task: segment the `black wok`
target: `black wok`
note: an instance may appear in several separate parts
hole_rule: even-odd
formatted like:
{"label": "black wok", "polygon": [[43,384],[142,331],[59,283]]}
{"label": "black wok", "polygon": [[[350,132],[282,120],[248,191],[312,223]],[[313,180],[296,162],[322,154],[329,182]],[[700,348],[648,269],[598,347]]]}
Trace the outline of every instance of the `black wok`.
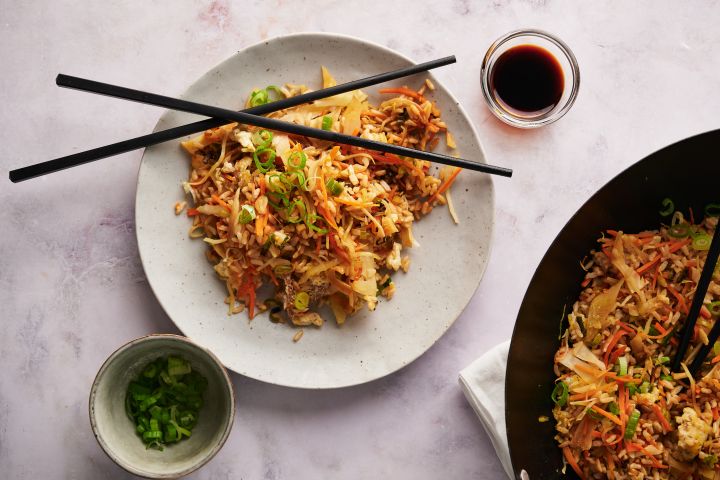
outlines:
{"label": "black wok", "polygon": [[[562,454],[554,440],[554,422],[552,418],[553,356],[559,345],[558,333],[564,306],[571,308],[580,291],[580,284],[584,275],[579,262],[596,244],[601,231],[611,229],[631,232],[657,228],[662,219],[658,213],[663,199],[670,196],[675,202],[675,207],[686,212],[689,207],[700,217],[706,204],[720,202],[720,129],[680,141],[645,158],[621,173],[603,187],[583,205],[560,232],[541,261],[529,285],[516,321],[509,353],[506,381],[506,422],[511,457],[516,476],[525,468],[531,480],[561,478]],[[537,420],[541,416],[549,416],[551,421],[542,423]],[[577,478],[568,466],[567,478]]]}

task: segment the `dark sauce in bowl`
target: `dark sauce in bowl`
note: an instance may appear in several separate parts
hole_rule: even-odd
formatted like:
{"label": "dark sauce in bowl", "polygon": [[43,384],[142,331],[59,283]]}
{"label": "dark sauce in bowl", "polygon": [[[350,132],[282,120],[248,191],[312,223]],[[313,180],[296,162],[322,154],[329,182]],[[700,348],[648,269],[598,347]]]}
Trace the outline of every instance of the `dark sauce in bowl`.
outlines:
{"label": "dark sauce in bowl", "polygon": [[524,116],[536,116],[544,114],[550,111],[560,102],[564,89],[564,76],[562,67],[554,55],[544,48],[534,45],[527,44],[513,47],[501,54],[496,61],[490,77],[490,89],[497,100],[507,111]]}

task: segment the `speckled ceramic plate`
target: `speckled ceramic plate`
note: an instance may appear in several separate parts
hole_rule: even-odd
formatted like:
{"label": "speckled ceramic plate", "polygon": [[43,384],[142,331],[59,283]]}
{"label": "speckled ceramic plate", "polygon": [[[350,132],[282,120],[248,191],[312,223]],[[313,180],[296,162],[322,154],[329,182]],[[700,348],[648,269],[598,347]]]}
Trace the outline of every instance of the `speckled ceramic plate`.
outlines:
{"label": "speckled ceramic plate", "polygon": [[[224,283],[217,279],[204,254],[206,243],[188,238],[189,218],[173,215],[174,202],[185,200],[181,186],[189,171],[189,160],[176,141],[146,149],[139,172],[136,202],[137,237],[143,265],[152,289],[168,315],[187,336],[212,350],[229,369],[256,379],[280,385],[307,388],[336,388],[372,381],[404,367],[425,352],[445,333],[471,299],[485,270],[491,242],[494,213],[493,185],[489,175],[464,171],[453,187],[453,197],[461,224],[454,225],[446,208],[438,208],[416,224],[414,231],[420,246],[411,251],[411,271],[394,275],[397,291],[392,301],[381,301],[375,312],[361,311],[340,328],[330,317],[322,329],[307,329],[298,344],[290,340],[296,331],[287,325],[270,323],[265,313],[248,322],[246,313],[227,316]],[[390,49],[351,37],[326,34],[299,34],[272,39],[242,50],[200,78],[183,94],[184,98],[231,108],[241,108],[250,89],[270,84],[303,83],[314,89],[321,86],[320,65],[327,66],[340,83],[410,65],[414,62]],[[455,98],[429,73],[392,82],[396,85],[419,86],[428,75],[438,87],[432,96],[437,102],[464,158],[485,163],[484,154],[473,126]],[[155,130],[164,129],[197,120],[190,114],[165,112]],[[366,89],[372,103],[378,103],[377,87]],[[463,68],[459,64],[443,68]]]}

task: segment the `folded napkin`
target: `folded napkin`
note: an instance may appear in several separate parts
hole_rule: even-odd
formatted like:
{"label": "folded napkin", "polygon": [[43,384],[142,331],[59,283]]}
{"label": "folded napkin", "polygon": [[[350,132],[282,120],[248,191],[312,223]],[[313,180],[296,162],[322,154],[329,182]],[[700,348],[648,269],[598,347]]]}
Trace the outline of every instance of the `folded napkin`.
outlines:
{"label": "folded napkin", "polygon": [[461,371],[459,375],[459,382],[468,401],[471,405],[481,421],[509,478],[514,479],[513,471],[508,448],[505,420],[505,374],[510,341],[506,341],[494,347]]}

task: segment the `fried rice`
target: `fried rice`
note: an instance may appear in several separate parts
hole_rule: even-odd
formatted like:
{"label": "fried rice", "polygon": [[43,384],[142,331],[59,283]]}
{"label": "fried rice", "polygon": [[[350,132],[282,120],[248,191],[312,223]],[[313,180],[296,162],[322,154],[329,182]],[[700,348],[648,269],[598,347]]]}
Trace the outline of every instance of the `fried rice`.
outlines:
{"label": "fried rice", "polygon": [[[365,306],[374,311],[380,295],[390,299],[396,289],[390,274],[399,270],[408,271],[410,262],[405,249],[415,246],[412,223],[431,212],[435,205],[449,202],[449,188],[461,169],[445,167],[432,173],[429,162],[324,142],[232,123],[206,132],[181,144],[191,157],[190,179],[182,185],[194,205],[186,211],[193,221],[189,236],[202,239],[208,244],[207,257],[226,286],[229,314],[247,311],[251,320],[258,311],[270,309],[270,320],[302,327],[324,323],[316,307],[328,303],[338,324]],[[380,90],[388,99],[374,107],[362,91],[350,92],[270,114],[276,119],[418,149],[433,149],[443,138],[451,149],[456,146],[435,102],[428,99],[425,92],[435,88],[428,79],[418,91],[406,87]],[[304,85],[289,85],[254,90],[248,98],[248,107],[267,102],[273,94],[288,98],[308,91]],[[262,285],[275,287],[270,299],[261,302],[256,298]],[[337,84],[328,71],[322,68],[323,88]],[[176,214],[183,210],[184,205],[177,205]]]}
{"label": "fried rice", "polygon": [[707,335],[720,314],[720,268],[716,268],[699,317],[692,341],[679,373],[673,373],[669,365],[674,357],[683,323],[688,312],[718,218],[708,216],[697,225],[675,211],[671,224],[655,230],[629,234],[608,230],[599,241],[600,247],[582,261],[586,273],[582,292],[567,316],[568,326],[561,338],[561,346],[555,356],[556,387],[553,393],[556,440],[567,464],[583,479],[720,479],[720,366],[720,344],[714,345],[715,358],[708,359],[694,379],[687,369],[702,345],[708,343]]}

